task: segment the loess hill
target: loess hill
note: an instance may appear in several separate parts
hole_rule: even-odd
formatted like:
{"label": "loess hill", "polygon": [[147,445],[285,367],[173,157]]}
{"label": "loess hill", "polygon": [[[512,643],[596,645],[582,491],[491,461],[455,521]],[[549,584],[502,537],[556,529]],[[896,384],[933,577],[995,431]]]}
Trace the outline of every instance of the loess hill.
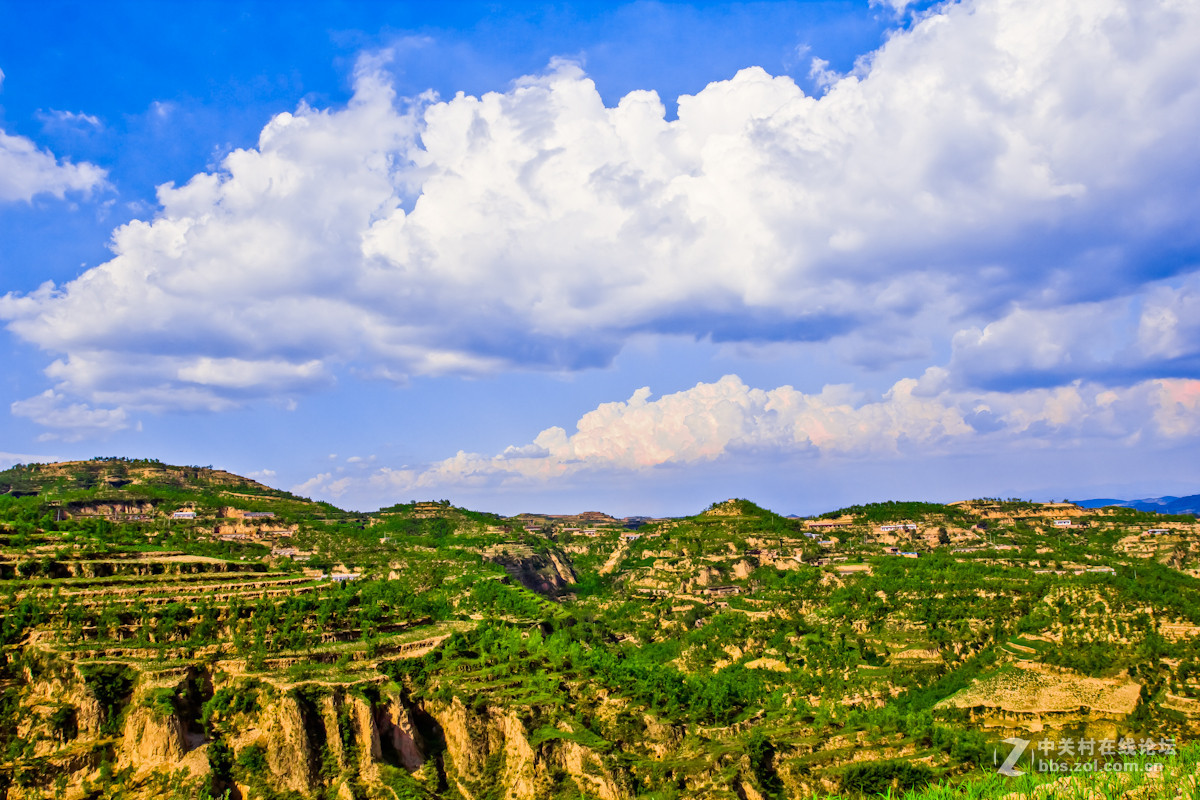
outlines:
{"label": "loess hill", "polygon": [[0,475],[0,792],[7,798],[200,797],[364,799],[783,798],[915,789],[933,797],[970,785],[977,796],[1000,796],[1018,785],[995,775],[994,755],[1003,739],[1114,743],[1096,762],[1132,757],[1169,762],[1170,786],[1138,796],[1173,798],[1195,769],[1196,749],[1186,744],[1200,729],[1200,525],[1195,517],[991,498],[955,504],[887,503],[850,507],[809,519],[786,518],[742,499],[720,502],[690,518],[617,520],[604,514],[499,516],[454,507],[446,501],[399,504],[368,514],[345,512],[218,470],[120,458],[11,468]]}

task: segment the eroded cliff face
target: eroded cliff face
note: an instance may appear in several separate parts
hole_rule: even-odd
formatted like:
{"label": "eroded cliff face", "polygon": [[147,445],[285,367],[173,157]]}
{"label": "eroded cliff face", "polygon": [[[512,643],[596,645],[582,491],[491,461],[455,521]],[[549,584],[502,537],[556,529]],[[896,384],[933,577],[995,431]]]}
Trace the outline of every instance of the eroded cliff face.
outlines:
{"label": "eroded cliff face", "polygon": [[71,503],[67,505],[65,512],[69,517],[95,517],[118,518],[124,516],[147,515],[155,513],[157,501],[141,501],[130,500],[126,501],[116,501],[105,503]]}
{"label": "eroded cliff face", "polygon": [[426,746],[418,730],[412,709],[400,700],[399,696],[394,695],[388,698],[387,704],[375,710],[375,725],[379,733],[381,748],[383,743],[389,744],[402,767],[411,772],[420,769],[426,762]]}
{"label": "eroded cliff face", "polygon": [[183,758],[189,750],[185,726],[177,714],[162,715],[149,708],[143,706],[131,709],[125,716],[118,765],[131,766],[138,771],[173,766]]}
{"label": "eroded cliff face", "polygon": [[275,786],[313,796],[328,787],[347,786],[350,780],[365,788],[382,782],[384,767],[399,767],[427,782],[433,792],[451,787],[468,799],[501,789],[504,797],[516,800],[536,800],[550,795],[564,782],[573,782],[583,793],[606,800],[620,800],[632,796],[623,778],[608,765],[601,754],[566,737],[540,740],[515,710],[495,707],[472,709],[455,699],[447,703],[416,704],[396,691],[363,692],[345,687],[298,687],[284,693],[263,712],[256,736],[240,738],[234,750],[260,746],[264,751]]}
{"label": "eroded cliff face", "polygon": [[263,751],[268,774],[258,777],[275,788],[295,791],[307,796],[318,796],[331,787],[339,794],[354,796],[349,786],[370,787],[383,781],[383,767],[394,767],[417,773],[426,763],[430,747],[415,720],[420,711],[395,691],[382,691],[377,684],[341,685],[311,684],[279,688],[277,695],[255,718],[245,717],[242,724],[251,726],[230,742],[235,759],[253,747]]}
{"label": "eroded cliff face", "polygon": [[218,789],[234,788],[233,766],[240,758],[261,766],[253,778],[268,787],[315,797],[352,779],[358,785],[378,784],[383,764],[415,770],[425,763],[426,746],[414,720],[414,710],[396,693],[380,692],[376,686],[290,686],[256,682],[253,703],[236,703],[222,713],[204,712],[217,690],[224,689],[230,698],[249,691],[235,674],[194,669],[140,673],[121,665],[33,658],[24,666],[19,736],[27,742],[44,767],[14,775],[16,787],[0,784],[0,795],[12,798],[57,796],[83,798],[87,783],[97,781],[101,774],[123,774],[122,783],[133,797],[156,797],[165,776],[182,774],[185,781],[218,780]]}
{"label": "eroded cliff face", "polygon": [[18,734],[22,739],[33,740],[37,755],[45,755],[57,749],[59,745],[80,737],[87,738],[98,736],[105,716],[104,709],[76,671],[68,665],[60,664],[27,665],[24,670],[24,679],[29,689],[23,704],[25,711],[20,720]]}
{"label": "eroded cliff face", "polygon": [[581,792],[607,800],[620,800],[632,796],[624,778],[611,768],[600,754],[568,738],[557,737],[539,740],[514,710],[494,707],[470,709],[456,698],[448,703],[431,704],[427,710],[437,720],[445,741],[445,769],[447,778],[464,797],[475,799],[502,786],[504,797],[514,800],[535,800],[553,795],[564,782],[571,781]]}
{"label": "eroded cliff face", "polygon": [[273,777],[286,788],[304,793],[312,792],[317,786],[315,770],[315,753],[309,724],[306,723],[305,712],[297,696],[285,694],[269,707],[263,715],[261,742],[265,746],[266,760]]}
{"label": "eroded cliff face", "polygon": [[37,759],[12,772],[13,786],[0,785],[7,798],[61,796],[70,798],[84,796],[84,781],[94,780],[102,769],[125,769],[136,772],[175,764],[188,750],[186,726],[174,712],[156,713],[139,697],[137,673],[121,665],[107,662],[75,663],[34,648],[22,655],[20,669],[22,680],[15,696],[19,706],[17,734]]}
{"label": "eroded cliff face", "polygon": [[515,580],[532,591],[549,596],[558,595],[577,582],[577,576],[568,559],[562,554],[552,549],[543,553],[535,552],[527,546],[507,544],[486,549],[483,553],[484,557],[502,567]]}
{"label": "eroded cliff face", "polygon": [[575,742],[563,739],[554,754],[558,766],[569,775],[587,796],[595,796],[603,800],[618,800],[632,795],[606,768],[598,753]]}
{"label": "eroded cliff face", "polygon": [[181,776],[197,788],[204,780],[251,797],[267,789],[317,796],[371,797],[403,769],[437,796],[456,793],[469,800],[499,794],[512,800],[539,800],[571,787],[589,797],[616,800],[632,797],[631,778],[604,753],[587,745],[586,735],[562,720],[549,726],[528,709],[495,705],[467,706],[460,700],[414,702],[399,685],[381,680],[343,684],[252,681],[237,673],[200,667],[141,673],[104,665],[59,662],[34,663],[27,671],[22,736],[33,740],[52,771],[22,777],[26,785],[7,794],[9,798],[42,797],[55,793],[55,781],[65,781],[62,797],[83,798],[85,786],[105,772],[119,772],[130,797],[156,797],[168,775]]}

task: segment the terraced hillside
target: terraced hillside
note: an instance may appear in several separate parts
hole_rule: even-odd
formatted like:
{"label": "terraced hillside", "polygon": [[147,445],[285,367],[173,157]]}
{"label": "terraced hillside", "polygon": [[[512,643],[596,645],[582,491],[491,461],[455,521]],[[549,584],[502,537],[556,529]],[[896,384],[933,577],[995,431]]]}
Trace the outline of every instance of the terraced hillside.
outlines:
{"label": "terraced hillside", "polygon": [[1194,518],[992,499],[953,505],[894,503],[849,508],[809,520],[785,518],[741,500],[718,503],[693,518],[617,520],[595,512],[569,517],[530,514],[508,519],[428,501],[354,515],[214,470],[135,461],[101,460],[15,468],[0,474],[1,786],[7,797],[607,798],[777,798],[970,783],[990,773],[1002,738],[1109,742],[1139,744],[1141,759],[1167,758],[1200,728],[1200,528]]}

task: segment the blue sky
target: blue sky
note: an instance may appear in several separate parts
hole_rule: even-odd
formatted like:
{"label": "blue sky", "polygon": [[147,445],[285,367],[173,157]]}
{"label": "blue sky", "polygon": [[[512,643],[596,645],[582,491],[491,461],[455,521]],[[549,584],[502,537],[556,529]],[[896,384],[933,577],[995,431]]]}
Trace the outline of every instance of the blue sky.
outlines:
{"label": "blue sky", "polygon": [[1133,496],[1200,491],[1200,162],[1193,149],[1200,130],[1200,11],[1172,0],[968,0],[946,3],[855,2],[733,4],[59,3],[0,3],[0,354],[0,462],[121,455],[218,466],[354,509],[431,496],[487,510],[685,514],[732,495],[790,514],[890,498]]}

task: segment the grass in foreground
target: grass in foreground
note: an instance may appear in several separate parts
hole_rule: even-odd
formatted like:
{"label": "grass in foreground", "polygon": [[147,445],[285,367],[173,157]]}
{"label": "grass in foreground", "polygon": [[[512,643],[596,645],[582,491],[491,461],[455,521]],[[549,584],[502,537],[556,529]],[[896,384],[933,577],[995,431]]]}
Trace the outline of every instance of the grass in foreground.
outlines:
{"label": "grass in foreground", "polygon": [[[1109,763],[1096,765],[1092,772],[1083,767],[1076,773],[1027,772],[1020,777],[1007,777],[992,772],[981,778],[957,784],[941,783],[906,791],[889,790],[865,795],[900,800],[1027,800],[1155,800],[1200,800],[1200,742],[1183,745],[1175,756],[1137,755]],[[848,800],[856,795],[828,795],[822,800]]]}

